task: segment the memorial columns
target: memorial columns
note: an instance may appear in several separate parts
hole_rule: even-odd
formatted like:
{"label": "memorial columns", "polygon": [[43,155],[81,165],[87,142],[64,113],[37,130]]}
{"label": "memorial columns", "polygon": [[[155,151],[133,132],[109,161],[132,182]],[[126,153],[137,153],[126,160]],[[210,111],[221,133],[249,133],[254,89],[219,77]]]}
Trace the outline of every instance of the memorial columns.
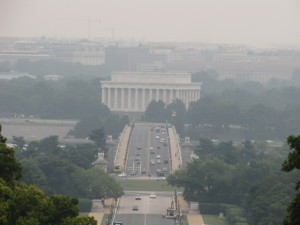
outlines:
{"label": "memorial columns", "polygon": [[102,103],[105,104],[107,103],[105,102],[106,100],[105,93],[105,89],[103,88],[101,89],[102,93]]}
{"label": "memorial columns", "polygon": [[118,92],[118,88],[114,88],[114,107],[116,110],[117,106],[117,100],[118,102],[117,96]]}
{"label": "memorial columns", "polygon": [[164,89],[163,92],[163,101],[167,104],[168,103],[166,97],[166,89]]}
{"label": "memorial columns", "polygon": [[124,100],[124,88],[121,88],[121,109],[123,109],[125,104],[123,103],[125,103]]}
{"label": "memorial columns", "polygon": [[138,110],[138,90],[136,87],[135,92],[135,109]]}
{"label": "memorial columns", "polygon": [[149,101],[150,103],[153,99],[152,87],[150,90],[150,96]]}
{"label": "memorial columns", "polygon": [[128,109],[131,109],[131,88],[128,88]]}
{"label": "memorial columns", "polygon": [[142,91],[142,110],[145,110],[145,88],[143,88]]}
{"label": "memorial columns", "polygon": [[107,105],[110,109],[111,105],[111,88],[107,88],[108,94],[108,98]]}

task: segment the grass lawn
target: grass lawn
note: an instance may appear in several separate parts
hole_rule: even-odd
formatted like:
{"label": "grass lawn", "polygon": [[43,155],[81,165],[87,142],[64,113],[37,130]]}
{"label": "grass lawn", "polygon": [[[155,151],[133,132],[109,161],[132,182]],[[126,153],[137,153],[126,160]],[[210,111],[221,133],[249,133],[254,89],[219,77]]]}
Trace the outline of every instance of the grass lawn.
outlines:
{"label": "grass lawn", "polygon": [[146,180],[124,179],[117,179],[117,182],[122,186],[125,191],[174,191],[174,188],[171,186],[167,185],[167,184],[166,180]]}
{"label": "grass lawn", "polygon": [[189,225],[187,220],[187,216],[183,216],[182,219],[182,224],[185,225]]}
{"label": "grass lawn", "polygon": [[204,222],[207,225],[229,225],[229,224],[226,220],[225,218],[220,218],[216,215],[202,215]]}
{"label": "grass lawn", "polygon": [[79,216],[88,216],[89,212],[79,212]]}
{"label": "grass lawn", "polygon": [[103,217],[100,225],[107,225],[108,219],[109,214],[108,216],[108,214],[104,214],[104,216]]}

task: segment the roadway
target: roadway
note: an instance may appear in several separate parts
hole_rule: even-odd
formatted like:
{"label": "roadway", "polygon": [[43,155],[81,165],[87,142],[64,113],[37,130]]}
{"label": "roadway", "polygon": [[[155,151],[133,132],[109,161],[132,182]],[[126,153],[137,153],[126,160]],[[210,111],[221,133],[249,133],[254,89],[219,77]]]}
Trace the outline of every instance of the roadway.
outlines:
{"label": "roadway", "polygon": [[142,176],[167,176],[170,172],[170,168],[169,164],[170,160],[170,152],[168,142],[168,138],[166,130],[165,125],[157,124],[140,124],[136,123],[133,130],[128,149],[125,173],[129,176],[133,177]]}
{"label": "roadway", "polygon": [[[171,205],[172,199],[172,193],[156,193],[157,198],[150,198],[149,193],[145,192],[136,193],[132,192],[131,193],[127,193],[120,199],[119,204],[117,211],[116,217],[115,217],[114,221],[121,221],[125,225],[174,225],[174,219],[169,219],[163,218],[163,214],[166,210]],[[141,196],[141,200],[136,200],[135,197],[136,194],[138,194]],[[133,206],[137,206],[138,210],[133,212],[132,208]]]}

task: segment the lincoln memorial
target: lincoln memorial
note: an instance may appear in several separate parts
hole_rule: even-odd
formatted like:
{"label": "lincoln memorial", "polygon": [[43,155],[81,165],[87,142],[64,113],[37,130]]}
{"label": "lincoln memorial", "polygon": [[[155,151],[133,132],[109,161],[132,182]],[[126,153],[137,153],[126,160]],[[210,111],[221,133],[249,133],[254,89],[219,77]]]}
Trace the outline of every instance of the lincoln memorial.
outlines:
{"label": "lincoln memorial", "polygon": [[101,81],[102,97],[102,103],[108,106],[111,111],[122,112],[144,112],[148,105],[153,100],[162,100],[166,105],[179,98],[185,105],[187,109],[190,102],[199,100],[200,98],[201,83],[191,83],[191,73],[173,73],[151,72],[114,72],[111,76],[111,81]]}

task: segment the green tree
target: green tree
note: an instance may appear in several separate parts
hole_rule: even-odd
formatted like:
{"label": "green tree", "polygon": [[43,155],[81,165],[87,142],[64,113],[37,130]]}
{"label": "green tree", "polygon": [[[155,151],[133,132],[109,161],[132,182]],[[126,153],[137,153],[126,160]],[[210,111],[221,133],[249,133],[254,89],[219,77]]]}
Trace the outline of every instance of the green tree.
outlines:
{"label": "green tree", "polygon": [[178,98],[171,103],[166,106],[166,112],[168,117],[167,119],[171,124],[175,126],[177,132],[181,135],[185,134],[184,133],[184,127],[186,112],[185,104],[180,100]]}
{"label": "green tree", "polygon": [[152,100],[147,107],[144,114],[144,118],[146,121],[153,122],[165,122],[166,118],[167,120],[167,115],[165,107],[165,103],[161,100],[158,101]]}
{"label": "green tree", "polygon": [[[282,166],[282,170],[286,172],[289,172],[295,169],[299,170],[300,168],[300,136],[289,136],[287,139],[287,143],[289,146],[290,150],[286,160],[283,162]],[[284,221],[283,225],[291,225],[300,224],[300,195],[299,191],[298,192],[294,198],[289,205],[287,210],[288,214]],[[296,190],[300,189],[300,181],[298,181],[296,186]]]}
{"label": "green tree", "polygon": [[77,219],[79,213],[78,200],[75,198],[60,195],[46,196],[42,190],[32,185],[29,186],[24,183],[18,184],[17,181],[21,176],[21,165],[14,157],[15,152],[13,148],[8,147],[5,143],[6,139],[2,137],[1,132],[0,133],[1,140],[0,147],[0,224],[17,225],[37,225],[41,224],[48,225],[54,225],[52,224],[63,225],[71,224],[78,225],[95,225],[96,221],[92,218],[82,219]]}
{"label": "green tree", "polygon": [[93,141],[100,152],[102,152],[106,154],[108,150],[108,148],[106,144],[106,140],[107,138],[105,132],[103,128],[95,130],[93,130],[89,135],[89,139]]}
{"label": "green tree", "polygon": [[216,147],[210,139],[204,138],[200,138],[199,141],[199,146],[198,144],[194,150],[195,154],[201,158],[203,158],[205,159],[207,155],[211,154],[215,152]]}
{"label": "green tree", "polygon": [[15,159],[15,151],[14,149],[9,147],[4,143],[4,138],[0,144],[0,178],[2,179],[10,186],[14,185],[14,182],[20,178],[21,176],[22,167],[20,163]]}
{"label": "green tree", "polygon": [[230,184],[232,179],[233,167],[225,163],[218,159],[215,158],[204,161],[200,160],[194,160],[188,164],[186,169],[184,170],[175,171],[175,173],[170,175],[167,179],[168,183],[173,186],[180,187],[184,188],[183,194],[184,198],[188,201],[215,202],[219,203],[222,202],[230,202],[231,188]]}

